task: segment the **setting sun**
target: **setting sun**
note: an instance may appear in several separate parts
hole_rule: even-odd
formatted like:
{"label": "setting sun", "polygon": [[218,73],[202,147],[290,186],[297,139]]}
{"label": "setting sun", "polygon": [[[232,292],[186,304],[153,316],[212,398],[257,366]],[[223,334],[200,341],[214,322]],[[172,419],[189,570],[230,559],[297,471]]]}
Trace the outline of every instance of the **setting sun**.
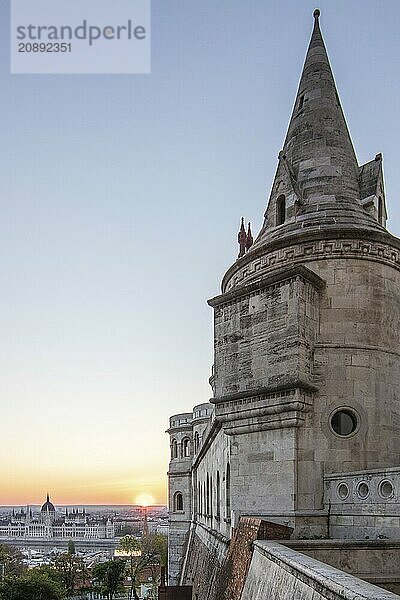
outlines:
{"label": "setting sun", "polygon": [[135,500],[135,503],[141,506],[147,507],[150,506],[154,505],[155,501],[153,497],[151,495],[142,493],[138,495]]}

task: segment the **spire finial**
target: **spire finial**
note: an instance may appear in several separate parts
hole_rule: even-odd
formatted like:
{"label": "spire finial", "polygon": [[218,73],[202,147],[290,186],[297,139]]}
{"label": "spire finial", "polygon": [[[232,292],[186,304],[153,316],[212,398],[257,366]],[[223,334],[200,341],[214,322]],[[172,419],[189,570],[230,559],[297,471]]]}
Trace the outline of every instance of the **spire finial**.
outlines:
{"label": "spire finial", "polygon": [[248,251],[251,247],[253,244],[253,238],[251,230],[251,224],[249,221],[248,225],[248,229],[246,239],[246,250]]}
{"label": "spire finial", "polygon": [[317,21],[320,16],[320,14],[321,14],[319,9],[317,8],[316,8],[313,13],[314,18],[315,18]]}
{"label": "spire finial", "polygon": [[245,253],[246,243],[246,237],[247,239],[244,223],[244,217],[242,217],[241,222],[241,226],[238,235],[238,243],[240,248],[238,258],[242,257]]}

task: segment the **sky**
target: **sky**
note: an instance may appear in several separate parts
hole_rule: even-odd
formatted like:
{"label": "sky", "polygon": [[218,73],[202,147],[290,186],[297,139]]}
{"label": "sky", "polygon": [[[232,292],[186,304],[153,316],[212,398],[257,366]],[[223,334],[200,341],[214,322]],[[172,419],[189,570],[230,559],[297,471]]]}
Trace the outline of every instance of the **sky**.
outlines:
{"label": "sky", "polygon": [[[293,104],[313,22],[314,1],[304,0],[167,0],[152,0],[152,72],[148,75],[9,75],[9,2],[5,0],[0,5],[0,473],[0,504],[39,503],[48,490],[56,504],[134,504],[142,494],[156,503],[166,502],[166,475],[169,457],[168,416],[189,410],[211,397],[208,379],[212,362],[212,313],[205,300],[218,294],[223,274],[237,257],[237,233],[242,215],[252,222],[254,233],[259,230]],[[392,0],[320,0],[321,26],[360,164],[383,152],[390,231],[400,233],[398,146],[400,89],[400,1]]]}

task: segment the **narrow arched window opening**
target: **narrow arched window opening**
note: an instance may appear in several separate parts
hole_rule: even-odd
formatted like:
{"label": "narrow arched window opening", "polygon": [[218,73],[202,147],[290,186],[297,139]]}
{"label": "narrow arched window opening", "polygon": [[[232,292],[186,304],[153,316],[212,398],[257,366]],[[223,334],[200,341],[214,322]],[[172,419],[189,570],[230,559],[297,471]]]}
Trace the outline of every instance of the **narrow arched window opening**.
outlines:
{"label": "narrow arched window opening", "polygon": [[220,476],[219,471],[217,471],[216,480],[216,515],[219,520],[220,516],[220,503],[221,499],[220,494]]}
{"label": "narrow arched window opening", "polygon": [[210,512],[210,487],[209,476],[207,473],[206,488],[206,515],[209,516]]}
{"label": "narrow arched window opening", "polygon": [[211,475],[210,480],[210,513],[209,513],[212,519],[213,513],[213,479]]}
{"label": "narrow arched window opening", "polygon": [[185,438],[182,442],[182,458],[186,458],[190,456],[190,442],[188,438]]}
{"label": "narrow arched window opening", "polygon": [[199,434],[196,430],[194,438],[194,449],[195,453],[197,453],[199,449],[200,445],[200,439]]}
{"label": "narrow arched window opening", "polygon": [[383,201],[381,196],[379,196],[378,203],[378,220],[379,224],[383,225]]}
{"label": "narrow arched window opening", "polygon": [[177,512],[182,512],[184,509],[183,496],[181,492],[176,492],[174,496],[174,511]]}
{"label": "narrow arched window opening", "polygon": [[286,219],[286,199],[284,195],[280,195],[277,200],[276,203],[276,226],[280,225],[284,223]]}
{"label": "narrow arched window opening", "polygon": [[174,439],[172,442],[171,449],[171,453],[172,459],[174,459],[178,457],[178,445],[176,440]]}
{"label": "narrow arched window opening", "polygon": [[230,482],[230,465],[228,462],[226,470],[226,480],[225,484],[226,500],[225,505],[226,503],[226,519],[230,521],[231,505],[231,500],[230,496],[231,492],[230,487],[231,487]]}

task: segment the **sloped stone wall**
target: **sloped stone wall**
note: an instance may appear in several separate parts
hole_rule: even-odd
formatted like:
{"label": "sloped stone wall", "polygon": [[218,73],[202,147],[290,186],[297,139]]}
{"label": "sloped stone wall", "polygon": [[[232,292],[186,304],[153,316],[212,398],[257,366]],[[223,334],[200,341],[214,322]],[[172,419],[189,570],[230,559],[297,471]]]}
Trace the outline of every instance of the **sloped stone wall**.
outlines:
{"label": "sloped stone wall", "polygon": [[275,542],[261,541],[256,541],[254,545],[254,553],[242,595],[240,600],[387,600],[398,600],[399,596],[336,569]]}
{"label": "sloped stone wall", "polygon": [[196,524],[194,528],[189,541],[187,559],[186,564],[181,583],[184,585],[191,585],[193,589],[193,600],[213,600],[211,594],[214,581],[220,576],[222,567],[227,553],[229,543],[226,538],[200,524]]}
{"label": "sloped stone wall", "polygon": [[182,584],[193,586],[193,600],[240,600],[253,553],[253,542],[258,539],[289,539],[292,530],[284,526],[267,522],[257,518],[242,517],[229,544],[227,540],[217,533],[200,525],[196,527],[190,543],[186,568]]}

